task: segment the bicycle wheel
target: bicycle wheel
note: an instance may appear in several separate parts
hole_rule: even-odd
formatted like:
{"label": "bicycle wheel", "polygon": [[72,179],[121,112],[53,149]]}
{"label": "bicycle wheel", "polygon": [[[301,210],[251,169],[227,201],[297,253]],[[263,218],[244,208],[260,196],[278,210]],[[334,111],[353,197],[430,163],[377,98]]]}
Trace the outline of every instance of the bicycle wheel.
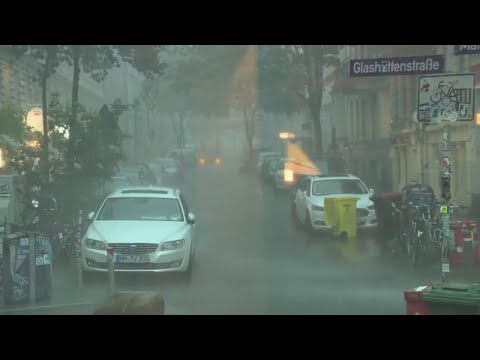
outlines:
{"label": "bicycle wheel", "polygon": [[407,253],[410,265],[413,268],[415,268],[417,264],[418,248],[418,243],[417,230],[415,225],[412,225],[412,226],[407,236]]}
{"label": "bicycle wheel", "polygon": [[430,101],[435,104],[436,104],[442,100],[443,95],[441,91],[442,90],[436,90],[430,97]]}

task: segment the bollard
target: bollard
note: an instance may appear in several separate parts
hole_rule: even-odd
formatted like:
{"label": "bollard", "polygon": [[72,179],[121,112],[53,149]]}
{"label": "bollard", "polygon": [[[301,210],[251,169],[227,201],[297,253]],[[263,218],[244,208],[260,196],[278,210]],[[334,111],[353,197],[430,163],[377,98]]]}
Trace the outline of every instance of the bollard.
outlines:
{"label": "bollard", "polygon": [[77,278],[77,285],[80,290],[83,286],[83,276],[82,265],[81,256],[80,243],[79,245],[77,241],[75,244],[75,266]]}
{"label": "bollard", "polygon": [[115,291],[115,281],[114,256],[114,252],[112,247],[107,247],[107,258],[108,278],[108,296],[111,297],[114,295]]}
{"label": "bollard", "polygon": [[36,302],[36,264],[36,250],[35,237],[35,233],[31,232],[28,234],[29,250],[29,300],[32,305]]}

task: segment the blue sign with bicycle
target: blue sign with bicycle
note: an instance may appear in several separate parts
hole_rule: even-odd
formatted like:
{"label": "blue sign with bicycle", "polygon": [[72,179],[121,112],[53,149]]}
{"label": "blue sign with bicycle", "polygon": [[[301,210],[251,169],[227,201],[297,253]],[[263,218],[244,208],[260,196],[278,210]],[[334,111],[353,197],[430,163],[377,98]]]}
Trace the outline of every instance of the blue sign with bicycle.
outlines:
{"label": "blue sign with bicycle", "polygon": [[428,123],[464,121],[470,121],[474,119],[475,115],[475,73],[466,73],[464,74],[447,74],[423,76],[419,77],[418,96],[418,107],[417,114],[419,122]]}

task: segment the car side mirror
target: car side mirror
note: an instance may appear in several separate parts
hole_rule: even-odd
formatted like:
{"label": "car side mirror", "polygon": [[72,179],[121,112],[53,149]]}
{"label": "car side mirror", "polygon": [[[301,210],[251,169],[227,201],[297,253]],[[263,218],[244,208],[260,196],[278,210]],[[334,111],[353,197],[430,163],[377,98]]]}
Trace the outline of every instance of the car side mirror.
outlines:
{"label": "car side mirror", "polygon": [[192,224],[192,225],[195,224],[196,218],[194,214],[190,212],[187,216],[187,223]]}
{"label": "car side mirror", "polygon": [[93,221],[95,217],[95,212],[91,211],[93,212],[88,213],[87,218],[89,221]]}
{"label": "car side mirror", "polygon": [[374,189],[372,188],[369,189],[370,194],[374,195],[372,194],[374,194]]}

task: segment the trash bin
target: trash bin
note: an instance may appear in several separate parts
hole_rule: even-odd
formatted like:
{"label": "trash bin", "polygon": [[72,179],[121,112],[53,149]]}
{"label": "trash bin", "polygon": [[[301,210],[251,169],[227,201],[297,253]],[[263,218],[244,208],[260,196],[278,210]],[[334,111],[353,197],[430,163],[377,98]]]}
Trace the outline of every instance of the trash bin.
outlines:
{"label": "trash bin", "polygon": [[422,286],[404,291],[404,297],[406,304],[407,315],[432,315],[431,311],[427,304],[423,300],[422,296],[427,293],[431,291],[432,287],[430,286]]}
{"label": "trash bin", "polygon": [[432,286],[431,291],[422,294],[422,299],[428,307],[433,315],[476,315],[480,313],[480,285],[476,284],[455,284],[443,284]]}
{"label": "trash bin", "polygon": [[3,280],[3,291],[4,301],[6,305],[28,302],[30,299],[30,241],[35,241],[35,261],[36,265],[35,270],[35,301],[47,299],[51,297],[53,285],[52,280],[52,263],[51,265],[52,254],[50,244],[47,237],[39,233],[23,232],[16,232],[3,238],[3,262],[2,266]]}
{"label": "trash bin", "polygon": [[334,236],[348,239],[357,237],[357,225],[356,204],[359,199],[358,197],[327,197],[324,204],[325,212],[325,223],[332,227],[332,231]]}

